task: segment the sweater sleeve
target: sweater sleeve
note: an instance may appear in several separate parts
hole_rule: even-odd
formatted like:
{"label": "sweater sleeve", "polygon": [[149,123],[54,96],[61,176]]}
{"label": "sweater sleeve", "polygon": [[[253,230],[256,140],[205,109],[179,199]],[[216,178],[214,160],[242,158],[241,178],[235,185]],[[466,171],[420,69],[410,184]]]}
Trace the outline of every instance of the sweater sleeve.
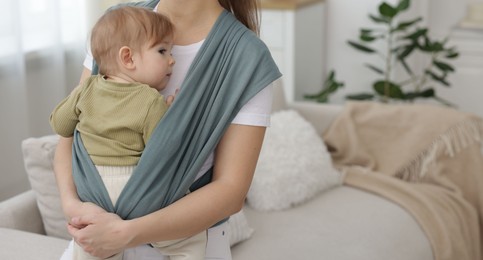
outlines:
{"label": "sweater sleeve", "polygon": [[79,121],[79,116],[80,112],[77,108],[77,103],[83,88],[83,86],[78,86],[72,91],[70,95],[60,102],[54,109],[50,116],[50,124],[54,132],[64,137],[68,137],[72,136],[77,125]]}
{"label": "sweater sleeve", "polygon": [[153,102],[146,116],[144,127],[143,136],[144,142],[146,145],[152,133],[160,120],[166,112],[168,108],[163,96],[161,94],[158,99],[157,97]]}

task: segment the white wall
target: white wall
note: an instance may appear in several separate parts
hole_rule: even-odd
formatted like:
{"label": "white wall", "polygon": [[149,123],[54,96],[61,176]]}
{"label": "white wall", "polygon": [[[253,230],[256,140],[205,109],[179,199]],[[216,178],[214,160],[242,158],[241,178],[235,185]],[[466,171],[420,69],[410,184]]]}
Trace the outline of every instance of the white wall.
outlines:
{"label": "white wall", "polygon": [[429,0],[432,6],[439,6],[438,10],[432,9],[429,10],[430,19],[430,25],[435,37],[444,37],[448,35],[448,31],[451,37],[450,43],[458,48],[461,56],[453,63],[458,71],[450,78],[451,87],[441,89],[440,94],[445,99],[450,100],[457,104],[458,108],[463,111],[474,113],[483,117],[483,84],[483,29],[479,30],[475,30],[462,28],[458,25],[462,19],[466,14],[466,5],[460,3],[483,3],[482,0],[475,1],[475,0],[458,1],[448,0]]}
{"label": "white wall", "polygon": [[[439,95],[457,104],[461,110],[472,112],[483,116],[483,104],[480,100],[483,96],[483,87],[477,86],[478,82],[482,82],[483,73],[481,63],[468,62],[469,59],[483,59],[483,53],[478,56],[474,56],[480,51],[470,46],[475,45],[483,46],[483,40],[469,36],[456,27],[466,14],[467,3],[483,2],[482,0],[413,0],[410,9],[405,15],[409,18],[423,16],[424,24],[428,25],[433,37],[442,39],[450,33],[454,33],[452,42],[460,49],[462,54],[458,60],[453,63],[458,71],[450,77],[451,89],[437,86],[436,90]],[[327,70],[335,69],[338,79],[345,82],[345,87],[331,98],[331,102],[338,103],[344,103],[346,94],[364,91],[372,91],[370,87],[377,75],[363,66],[364,61],[373,64],[382,63],[378,57],[371,57],[367,54],[355,50],[345,42],[349,39],[357,39],[361,26],[371,27],[375,26],[366,15],[370,12],[375,14],[378,6],[383,1],[375,0],[328,0],[327,58]],[[425,61],[415,57],[410,61],[413,66],[419,67]],[[397,0],[392,0],[388,3],[397,3]],[[483,35],[482,30],[478,33]]]}

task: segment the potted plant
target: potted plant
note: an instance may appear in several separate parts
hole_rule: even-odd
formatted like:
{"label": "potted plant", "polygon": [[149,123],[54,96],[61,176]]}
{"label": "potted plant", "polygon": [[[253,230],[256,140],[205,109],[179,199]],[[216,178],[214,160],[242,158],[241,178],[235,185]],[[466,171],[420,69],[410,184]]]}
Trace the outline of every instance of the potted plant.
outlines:
{"label": "potted plant", "polygon": [[[370,20],[378,26],[374,28],[361,28],[358,41],[349,40],[348,44],[357,50],[370,55],[376,55],[382,58],[382,66],[366,63],[366,67],[379,76],[372,84],[372,92],[366,92],[349,95],[345,98],[356,100],[379,100],[386,103],[391,100],[412,101],[419,98],[431,98],[449,106],[451,103],[437,96],[434,85],[450,86],[448,75],[456,71],[449,61],[458,57],[458,51],[453,47],[448,47],[448,39],[438,40],[431,39],[428,28],[419,25],[423,18],[419,17],[405,21],[399,21],[399,16],[410,8],[410,0],[400,0],[395,7],[383,1],[379,6],[377,14],[369,14]],[[427,57],[427,62],[419,72],[411,68],[407,60],[411,55],[417,53]],[[398,65],[403,67],[407,78],[399,82],[394,79],[394,70]],[[371,45],[379,41],[384,41],[383,47],[379,50]],[[315,95],[307,95],[306,98],[317,99]]]}

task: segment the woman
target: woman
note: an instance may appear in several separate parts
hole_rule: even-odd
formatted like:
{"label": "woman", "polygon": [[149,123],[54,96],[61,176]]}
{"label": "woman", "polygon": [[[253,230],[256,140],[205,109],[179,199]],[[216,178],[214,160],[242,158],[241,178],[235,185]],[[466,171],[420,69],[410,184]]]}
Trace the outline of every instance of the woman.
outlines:
{"label": "woman", "polygon": [[[208,229],[208,242],[206,259],[231,259],[228,237],[225,230],[227,224],[215,224],[239,211],[242,207],[252,179],[270,113],[271,99],[271,87],[268,83],[265,88],[244,105],[224,133],[212,154],[201,168],[200,173],[213,166],[213,176],[210,183],[185,196],[171,205],[147,215],[130,220],[122,220],[115,214],[107,213],[102,209],[90,203],[84,203],[79,200],[72,178],[72,139],[61,137],[56,152],[54,166],[65,215],[69,220],[69,231],[77,243],[94,256],[107,257],[128,248],[125,252],[125,259],[154,259],[163,259],[163,257],[146,245],[150,242],[177,239],[190,236]],[[235,17],[253,31],[258,31],[256,20],[257,4],[255,0],[246,1],[188,0],[159,0],[153,11],[160,12],[169,17],[175,26],[175,45],[172,52],[177,61],[168,87],[161,93],[166,96],[173,95],[177,88],[181,85],[192,62],[217,20],[225,10],[233,10]],[[81,81],[91,74],[90,62],[86,62]],[[260,48],[260,44],[256,43],[249,47]],[[68,257],[69,249],[64,256]]]}

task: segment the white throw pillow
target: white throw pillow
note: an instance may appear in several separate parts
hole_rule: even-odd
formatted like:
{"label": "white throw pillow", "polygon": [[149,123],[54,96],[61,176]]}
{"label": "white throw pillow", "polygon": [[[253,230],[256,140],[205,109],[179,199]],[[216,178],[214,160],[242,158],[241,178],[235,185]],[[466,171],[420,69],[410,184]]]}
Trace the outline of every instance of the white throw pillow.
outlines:
{"label": "white throw pillow", "polygon": [[316,132],[313,126],[294,110],[283,110],[272,114],[271,125],[267,130],[255,173],[247,198],[248,205],[258,210],[266,211],[286,209],[310,199],[320,192],[342,184],[342,175],[333,167],[331,158],[323,141]]}
{"label": "white throw pillow", "polygon": [[[22,148],[24,159],[24,163],[32,189],[35,193],[37,198],[37,202],[43,222],[45,230],[47,235],[67,239],[72,239],[67,231],[66,226],[67,223],[64,217],[61,205],[60,197],[53,170],[53,160],[56,146],[59,139],[57,135],[50,135],[37,138],[31,138],[25,139],[22,143]],[[243,210],[231,216],[228,221],[228,225],[230,237],[230,244],[233,245],[249,238],[253,234],[253,229],[249,226]]]}
{"label": "white throw pillow", "polygon": [[58,189],[56,183],[55,176],[53,172],[53,161],[55,150],[58,140],[58,136],[54,135],[50,135],[38,138],[31,138],[25,139],[22,143],[23,158],[25,167],[32,189],[36,195],[38,205],[46,233],[49,236],[67,239],[71,238],[66,227],[67,223],[63,213]]}

